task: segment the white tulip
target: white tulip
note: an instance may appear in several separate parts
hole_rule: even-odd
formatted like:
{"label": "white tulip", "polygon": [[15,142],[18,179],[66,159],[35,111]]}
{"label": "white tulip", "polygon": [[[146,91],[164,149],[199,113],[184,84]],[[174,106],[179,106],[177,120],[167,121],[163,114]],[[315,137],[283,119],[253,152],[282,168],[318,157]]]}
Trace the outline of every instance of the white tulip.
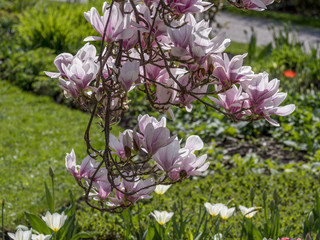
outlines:
{"label": "white tulip", "polygon": [[173,212],[169,212],[169,213],[165,211],[163,211],[161,212],[156,210],[152,213],[151,214],[160,225],[164,225],[170,220],[174,213]]}
{"label": "white tulip", "polygon": [[223,205],[220,210],[220,215],[223,220],[225,220],[232,216],[235,210],[235,208],[228,208],[227,206]]}
{"label": "white tulip", "polygon": [[216,234],[215,233],[213,240],[222,240],[222,234],[220,233]]}
{"label": "white tulip", "polygon": [[222,207],[226,205],[219,203],[215,204],[211,204],[207,202],[207,203],[204,204],[205,207],[207,211],[211,216],[215,216],[219,214]]}
{"label": "white tulip", "polygon": [[162,195],[172,186],[170,185],[157,185],[154,191],[158,194],[161,195]]}
{"label": "white tulip", "polygon": [[67,216],[65,216],[64,211],[61,215],[57,213],[52,214],[48,211],[45,216],[42,217],[42,219],[46,222],[47,226],[53,230],[54,232],[58,232],[60,228],[64,225],[65,219],[66,221]]}
{"label": "white tulip", "polygon": [[51,237],[51,235],[45,235],[41,234],[37,235],[36,234],[32,234],[32,240],[49,240]]}
{"label": "white tulip", "polygon": [[32,232],[32,230],[24,231],[23,230],[19,228],[15,233],[8,233],[9,237],[13,239],[14,240],[31,240]]}
{"label": "white tulip", "polygon": [[256,214],[257,210],[261,209],[261,207],[255,207],[247,208],[243,206],[240,205],[239,208],[243,216],[247,218],[251,218]]}

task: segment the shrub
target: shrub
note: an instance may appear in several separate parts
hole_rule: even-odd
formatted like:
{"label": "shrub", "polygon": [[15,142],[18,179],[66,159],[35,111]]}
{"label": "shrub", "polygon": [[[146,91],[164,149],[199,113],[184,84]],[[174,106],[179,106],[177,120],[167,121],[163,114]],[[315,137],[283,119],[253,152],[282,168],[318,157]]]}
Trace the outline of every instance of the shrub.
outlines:
{"label": "shrub", "polygon": [[17,34],[17,39],[19,39],[19,44],[26,49],[33,49],[41,47],[45,47],[53,49],[57,53],[65,52],[66,51],[73,52],[81,46],[84,38],[92,31],[89,24],[86,21],[83,16],[83,12],[87,9],[86,5],[61,3],[57,4],[52,3],[44,5],[38,5],[23,13],[19,17],[20,23],[16,26]]}

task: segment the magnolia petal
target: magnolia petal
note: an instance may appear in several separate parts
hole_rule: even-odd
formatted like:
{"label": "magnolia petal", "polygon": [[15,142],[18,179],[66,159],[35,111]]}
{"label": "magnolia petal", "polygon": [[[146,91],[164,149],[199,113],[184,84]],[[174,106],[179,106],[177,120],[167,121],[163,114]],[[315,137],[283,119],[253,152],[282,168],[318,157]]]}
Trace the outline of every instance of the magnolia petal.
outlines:
{"label": "magnolia petal", "polygon": [[187,138],[185,148],[189,149],[190,151],[194,151],[202,149],[204,146],[203,142],[200,137],[196,135],[193,135]]}
{"label": "magnolia petal", "polygon": [[83,41],[97,41],[102,40],[102,37],[94,36],[90,36],[86,37]]}

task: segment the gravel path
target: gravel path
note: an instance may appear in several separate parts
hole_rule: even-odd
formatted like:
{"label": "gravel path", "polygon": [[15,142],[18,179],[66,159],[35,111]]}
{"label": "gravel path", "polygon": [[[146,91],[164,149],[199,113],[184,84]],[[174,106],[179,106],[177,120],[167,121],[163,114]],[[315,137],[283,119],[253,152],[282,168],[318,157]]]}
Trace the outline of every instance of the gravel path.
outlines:
{"label": "gravel path", "polygon": [[[251,28],[252,26],[257,35],[257,46],[266,45],[272,42],[272,32],[267,28],[273,25],[277,31],[281,29],[283,25],[281,22],[269,19],[247,17],[245,16],[237,15],[225,12],[220,12],[216,17],[217,22],[223,27],[220,31],[224,31],[231,40],[244,43],[248,43],[251,35]],[[320,44],[320,29],[316,29],[308,28],[297,26],[292,26],[294,30],[298,32],[298,39],[305,42],[306,51],[309,52],[310,50],[310,44],[314,46],[319,48]],[[246,30],[249,36],[246,36],[244,32]]]}

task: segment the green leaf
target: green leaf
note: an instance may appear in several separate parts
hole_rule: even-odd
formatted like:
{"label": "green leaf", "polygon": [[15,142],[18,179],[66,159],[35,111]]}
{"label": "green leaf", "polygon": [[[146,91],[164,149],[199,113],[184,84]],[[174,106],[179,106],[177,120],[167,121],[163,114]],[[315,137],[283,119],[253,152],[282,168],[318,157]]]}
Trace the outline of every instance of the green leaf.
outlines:
{"label": "green leaf", "polygon": [[67,215],[71,215],[75,214],[75,212],[76,208],[75,210],[76,205],[74,196],[72,191],[70,189],[69,194],[71,203],[70,206],[67,207],[65,211],[66,216]]}
{"label": "green leaf", "polygon": [[144,235],[143,239],[146,240],[153,240],[155,233],[155,229],[151,226],[150,225]]}
{"label": "green leaf", "polygon": [[50,229],[43,220],[39,217],[33,214],[25,212],[26,217],[28,220],[32,228],[33,229],[37,231],[42,234],[48,235],[51,234],[51,230]]}
{"label": "green leaf", "polygon": [[74,225],[76,218],[75,220],[75,215],[70,215],[72,216],[68,216],[65,222],[63,227],[57,232],[57,239],[62,240],[67,239],[66,236],[69,231],[73,231],[74,227]]}
{"label": "green leaf", "polygon": [[91,238],[97,235],[99,233],[97,232],[81,232],[76,234],[70,239],[72,240],[76,240],[80,238]]}
{"label": "green leaf", "polygon": [[54,212],[54,200],[50,191],[49,190],[47,185],[46,182],[44,182],[45,186],[46,198],[49,210],[53,215]]}

